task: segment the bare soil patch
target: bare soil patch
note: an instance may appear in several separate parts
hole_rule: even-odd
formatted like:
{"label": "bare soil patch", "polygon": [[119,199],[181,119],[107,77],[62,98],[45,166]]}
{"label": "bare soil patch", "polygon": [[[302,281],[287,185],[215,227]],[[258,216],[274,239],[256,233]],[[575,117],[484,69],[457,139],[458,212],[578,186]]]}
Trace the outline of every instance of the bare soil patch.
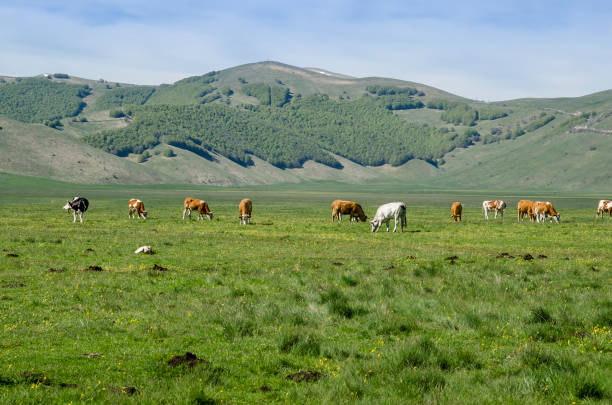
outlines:
{"label": "bare soil patch", "polygon": [[19,255],[14,253],[6,253],[8,254],[5,256],[10,257],[16,258],[20,256]]}
{"label": "bare soil patch", "polygon": [[119,394],[123,394],[131,396],[140,394],[140,392],[136,387],[130,386],[123,386],[119,387],[115,386],[106,386],[107,390],[114,393]]}
{"label": "bare soil patch", "polygon": [[166,268],[162,266],[155,264],[151,267],[151,270],[156,271],[161,271],[163,272],[168,271],[168,268]]}
{"label": "bare soil patch", "polygon": [[103,271],[102,267],[101,267],[97,265],[91,265],[85,269],[83,270],[86,271],[94,271],[99,272]]}
{"label": "bare soil patch", "polygon": [[54,273],[58,273],[65,272],[65,269],[50,268],[46,271]]}
{"label": "bare soil patch", "polygon": [[293,374],[287,375],[286,379],[295,381],[296,382],[315,382],[323,378],[323,374],[316,371],[308,370],[304,370]]}
{"label": "bare soil patch", "polygon": [[199,364],[205,362],[205,360],[199,358],[194,354],[190,352],[187,352],[183,355],[175,355],[166,363],[172,367],[177,367],[182,365],[190,367],[194,367]]}
{"label": "bare soil patch", "polygon": [[513,258],[515,257],[506,252],[503,252],[501,253],[500,254],[495,257],[497,258]]}

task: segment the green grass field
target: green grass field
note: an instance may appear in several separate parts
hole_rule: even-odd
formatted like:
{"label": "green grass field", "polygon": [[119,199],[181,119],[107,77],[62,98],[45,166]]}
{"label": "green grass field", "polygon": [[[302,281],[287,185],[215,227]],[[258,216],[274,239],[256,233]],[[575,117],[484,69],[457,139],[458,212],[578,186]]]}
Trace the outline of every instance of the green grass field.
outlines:
{"label": "green grass field", "polygon": [[[2,175],[0,179],[0,348],[0,403],[269,403],[591,403],[612,401],[612,249],[612,219],[595,220],[596,196],[564,195],[532,196],[551,200],[561,213],[562,224],[516,223],[516,201],[528,195],[515,192],[492,196],[477,192],[403,190],[397,185],[363,187],[328,183],[236,189],[181,187],[127,187],[81,186]],[[403,199],[408,205],[408,232],[371,234],[368,223],[331,224],[330,202],[337,197],[361,202],[370,218],[379,204]],[[213,221],[182,220],[182,200],[188,196],[207,199],[216,217]],[[485,222],[479,208],[481,200],[496,197],[509,201],[505,219]],[[91,206],[81,225],[61,210],[64,200],[76,195],[88,197]],[[127,218],[127,199],[142,198],[151,218],[145,221]],[[237,203],[250,196],[254,206],[252,225],[239,226]],[[451,223],[449,205],[456,200],[464,202],[464,221]],[[141,245],[152,245],[155,255],[138,256],[132,252]],[[172,357],[193,352],[200,360]]]}

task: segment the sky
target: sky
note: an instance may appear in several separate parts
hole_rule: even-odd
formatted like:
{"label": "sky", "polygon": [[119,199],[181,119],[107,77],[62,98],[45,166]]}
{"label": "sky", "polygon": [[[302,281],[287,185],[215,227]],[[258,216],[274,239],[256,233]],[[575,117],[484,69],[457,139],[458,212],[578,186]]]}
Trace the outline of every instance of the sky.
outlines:
{"label": "sky", "polygon": [[612,88],[612,1],[494,1],[435,1],[355,1],[343,0],[300,1],[90,0],[1,0],[0,8],[0,75],[23,76],[62,72],[81,77],[138,84],[172,83],[186,77],[258,61],[276,61],[301,67],[315,67],[357,77],[389,77],[422,83],[465,97],[487,101],[495,101],[526,97],[574,97]]}

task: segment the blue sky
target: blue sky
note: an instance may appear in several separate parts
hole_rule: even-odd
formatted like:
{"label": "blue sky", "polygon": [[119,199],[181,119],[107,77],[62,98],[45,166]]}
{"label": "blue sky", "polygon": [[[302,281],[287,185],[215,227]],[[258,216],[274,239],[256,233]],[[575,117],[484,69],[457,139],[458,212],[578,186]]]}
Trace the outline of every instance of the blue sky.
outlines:
{"label": "blue sky", "polygon": [[526,97],[578,96],[612,88],[612,2],[606,1],[342,1],[184,1],[74,0],[54,2],[39,0],[3,0],[0,4],[0,75],[25,76],[48,72],[63,72],[82,77],[143,84],[171,83],[184,77],[258,61],[272,60],[303,67],[316,67],[358,77],[377,76],[390,77],[428,84],[465,97],[489,101]]}

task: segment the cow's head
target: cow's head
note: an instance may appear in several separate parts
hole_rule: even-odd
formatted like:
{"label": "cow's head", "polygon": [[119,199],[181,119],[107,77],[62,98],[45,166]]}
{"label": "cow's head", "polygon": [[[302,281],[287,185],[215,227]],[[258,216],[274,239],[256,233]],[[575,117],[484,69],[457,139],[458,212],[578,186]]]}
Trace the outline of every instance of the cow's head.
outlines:
{"label": "cow's head", "polygon": [[148,212],[145,210],[143,210],[141,214],[144,219],[148,218],[147,217]]}
{"label": "cow's head", "polygon": [[380,227],[381,221],[376,219],[371,221],[370,220],[371,227],[371,231],[374,232]]}
{"label": "cow's head", "polygon": [[206,214],[206,217],[209,219],[207,220],[212,220],[213,218],[213,214],[212,212],[208,212],[210,213]]}
{"label": "cow's head", "polygon": [[555,218],[556,222],[558,222],[559,224],[560,220],[560,213],[556,212],[558,213],[554,216],[552,217]]}
{"label": "cow's head", "polygon": [[72,201],[67,200],[66,199],[66,203],[63,207],[64,210],[69,211],[73,208],[71,206],[70,203]]}
{"label": "cow's head", "polygon": [[244,223],[245,225],[249,223],[250,215],[246,214],[244,214],[238,217],[241,219],[241,223]]}

